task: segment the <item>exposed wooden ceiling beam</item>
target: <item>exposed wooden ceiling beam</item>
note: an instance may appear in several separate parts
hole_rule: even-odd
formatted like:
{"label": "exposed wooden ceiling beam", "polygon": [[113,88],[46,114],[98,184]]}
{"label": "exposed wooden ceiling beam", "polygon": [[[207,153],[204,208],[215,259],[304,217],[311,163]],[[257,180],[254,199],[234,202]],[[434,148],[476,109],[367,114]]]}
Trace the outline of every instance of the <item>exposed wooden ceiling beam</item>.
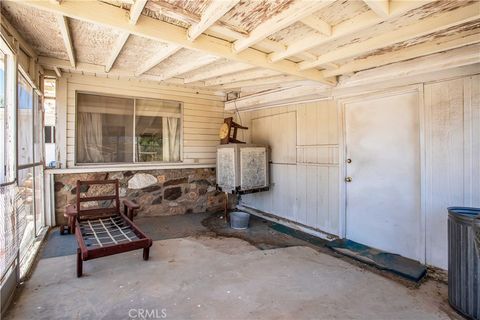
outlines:
{"label": "exposed wooden ceiling beam", "polygon": [[318,32],[324,35],[329,36],[330,36],[332,32],[332,28],[330,24],[329,24],[323,20],[313,15],[311,15],[301,20],[302,23],[308,26]]}
{"label": "exposed wooden ceiling beam", "polygon": [[[106,73],[110,71],[129,37],[129,33],[123,32],[118,38],[106,63],[105,69]],[[129,16],[130,16],[129,20],[130,24],[136,24],[147,1],[141,0],[137,0],[131,7]]]}
{"label": "exposed wooden ceiling beam", "polygon": [[190,26],[187,33],[187,36],[190,41],[194,41],[195,39],[212,25],[235,6],[241,0],[212,0],[209,5],[204,11],[199,22]]}
{"label": "exposed wooden ceiling beam", "polygon": [[[201,18],[196,14],[189,12],[182,8],[163,1],[159,0],[157,1],[152,1],[147,4],[147,8],[148,8],[168,17],[181,21],[187,24],[194,25],[199,23]],[[209,27],[204,33],[214,33],[218,36],[233,40],[234,41],[246,38],[249,34],[245,31],[231,26],[220,21],[218,21]],[[282,51],[286,49],[284,44],[266,38],[254,46],[262,51],[272,52],[275,51]],[[295,56],[303,60],[313,60],[317,57],[313,55],[309,56],[308,53],[300,53]]]}
{"label": "exposed wooden ceiling beam", "polygon": [[53,69],[58,78],[61,78],[62,76],[62,75],[61,71],[59,67],[53,67]]}
{"label": "exposed wooden ceiling beam", "polygon": [[219,59],[213,56],[205,55],[199,58],[191,60],[192,61],[187,61],[179,66],[173,66],[168,69],[163,71],[159,78],[162,81],[172,78],[177,76],[194,70],[210,64]]}
{"label": "exposed wooden ceiling beam", "polygon": [[166,22],[143,16],[135,26],[128,23],[125,18],[125,10],[104,3],[93,1],[85,2],[67,1],[60,6],[52,4],[47,1],[25,0],[16,0],[23,4],[43,10],[63,15],[80,20],[102,25],[143,37],[163,42],[179,45],[183,47],[203,52],[220,57],[253,65],[258,67],[265,68],[319,82],[329,85],[333,85],[336,83],[335,79],[325,79],[320,71],[314,70],[300,71],[295,63],[285,60],[274,64],[269,61],[266,54],[253,49],[247,49],[240,53],[236,53],[232,52],[230,42],[223,40],[207,36],[202,34],[193,42],[189,41],[186,36],[186,29]]}
{"label": "exposed wooden ceiling beam", "polygon": [[242,81],[254,79],[258,78],[262,78],[276,76],[280,75],[280,73],[270,70],[260,69],[255,70],[250,70],[237,73],[228,75],[221,76],[213,79],[209,79],[205,81],[205,86],[216,86],[224,84]]}
{"label": "exposed wooden ceiling beam", "polygon": [[135,25],[137,22],[147,2],[147,0],[135,0],[135,1],[131,7],[130,9],[129,16],[130,16],[129,21],[131,24]]}
{"label": "exposed wooden ceiling beam", "polygon": [[414,59],[392,64],[369,70],[361,71],[350,77],[346,77],[342,80],[341,87],[357,86],[369,83],[376,83],[407,76],[411,76],[428,73],[433,71],[437,71],[475,64],[480,62],[480,44],[473,45]]}
{"label": "exposed wooden ceiling beam", "polygon": [[111,53],[106,62],[105,71],[108,72],[110,71],[124,46],[127,41],[129,37],[129,33],[123,32],[125,33],[120,34],[111,51]]}
{"label": "exposed wooden ceiling beam", "polygon": [[57,23],[60,29],[61,34],[63,39],[66,51],[70,61],[72,67],[75,67],[76,63],[75,55],[74,50],[73,44],[70,31],[68,24],[68,18],[65,16],[61,14],[57,14],[56,17]]}
{"label": "exposed wooden ceiling beam", "polygon": [[[273,62],[278,61],[319,46],[352,34],[363,31],[385,21],[385,19],[377,16],[374,12],[368,11],[351,19],[347,20],[332,27],[332,34],[328,37],[319,37],[316,35],[307,36],[288,45],[285,50],[274,52],[269,55],[269,59]],[[402,15],[407,12],[437,0],[424,0],[414,1],[392,0],[390,4],[390,12],[389,19],[394,19]]]}
{"label": "exposed wooden ceiling beam", "polygon": [[371,10],[375,12],[377,15],[384,18],[388,17],[389,13],[389,0],[363,0],[368,6]]}
{"label": "exposed wooden ceiling beam", "polygon": [[217,77],[228,74],[235,73],[251,69],[254,68],[250,65],[236,62],[230,62],[220,66],[218,66],[208,70],[184,78],[184,83],[190,83],[203,80],[212,78]]}
{"label": "exposed wooden ceiling beam", "polygon": [[475,2],[469,5],[447,12],[441,15],[423,19],[416,23],[411,24],[387,33],[345,46],[330,51],[320,56],[314,61],[305,62],[299,63],[299,68],[303,70],[314,68],[323,64],[337,61],[357,56],[382,48],[412,39],[434,33],[435,32],[466,23],[480,18],[480,2]]}
{"label": "exposed wooden ceiling beam", "polygon": [[235,41],[233,45],[233,50],[236,52],[240,52],[261,41],[277,31],[281,30],[323,8],[334,2],[333,0],[308,1],[298,0],[291,5],[286,9],[275,15],[269,19],[263,22],[250,32],[248,36],[244,39]]}
{"label": "exposed wooden ceiling beam", "polygon": [[176,45],[168,45],[168,47],[153,56],[143,64],[139,67],[135,73],[137,76],[141,75],[154,67],[171,56],[173,55],[181,49],[181,47]]}
{"label": "exposed wooden ceiling beam", "polygon": [[283,84],[286,82],[298,81],[303,79],[293,76],[281,75],[272,77],[253,79],[249,80],[241,81],[220,85],[215,88],[219,90],[234,89],[238,89],[246,87],[259,86],[274,84]]}
{"label": "exposed wooden ceiling beam", "polygon": [[329,77],[355,72],[398,62],[412,59],[454,49],[473,44],[480,43],[480,38],[478,33],[471,33],[469,34],[455,34],[412,46],[407,48],[381,54],[372,55],[361,59],[356,59],[337,68],[324,71],[324,74]]}

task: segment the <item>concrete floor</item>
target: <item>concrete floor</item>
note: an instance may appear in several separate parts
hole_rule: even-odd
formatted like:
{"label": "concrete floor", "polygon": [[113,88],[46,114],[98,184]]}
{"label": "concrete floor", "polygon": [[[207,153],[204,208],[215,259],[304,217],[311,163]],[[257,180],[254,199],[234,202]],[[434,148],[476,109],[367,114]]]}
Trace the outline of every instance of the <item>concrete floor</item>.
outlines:
{"label": "concrete floor", "polygon": [[[372,272],[360,265],[304,245],[284,234],[271,233],[264,222],[255,220],[250,231],[212,230],[212,226],[221,229],[226,224],[216,217],[203,217],[195,216],[165,219],[170,222],[171,238],[155,241],[151,250],[151,259],[146,262],[141,259],[141,251],[128,253],[84,262],[84,278],[75,278],[75,256],[67,254],[43,255],[29,280],[25,282],[6,315],[6,319],[141,319],[140,313],[144,311],[143,318],[190,319],[443,319],[460,318],[448,307],[446,285],[429,279],[419,286],[408,285],[396,279]],[[150,228],[149,232],[156,234],[159,229],[165,230],[167,223],[154,223],[163,219],[143,218],[138,223]],[[173,228],[178,222],[174,219],[190,219],[182,223],[184,230]],[[70,241],[67,235],[64,242]]]}

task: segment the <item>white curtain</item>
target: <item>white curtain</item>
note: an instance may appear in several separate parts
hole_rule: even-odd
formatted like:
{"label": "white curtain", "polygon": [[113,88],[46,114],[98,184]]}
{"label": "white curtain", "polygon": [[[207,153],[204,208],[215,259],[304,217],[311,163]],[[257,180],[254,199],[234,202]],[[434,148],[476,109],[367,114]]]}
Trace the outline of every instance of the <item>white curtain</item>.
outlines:
{"label": "white curtain", "polygon": [[180,161],[180,119],[172,117],[164,117],[163,120],[163,161],[173,162]]}
{"label": "white curtain", "polygon": [[88,163],[105,162],[101,148],[103,147],[102,120],[102,115],[95,113],[88,113],[82,112],[78,114],[79,118],[77,122],[78,128],[77,127],[78,141],[78,161]]}

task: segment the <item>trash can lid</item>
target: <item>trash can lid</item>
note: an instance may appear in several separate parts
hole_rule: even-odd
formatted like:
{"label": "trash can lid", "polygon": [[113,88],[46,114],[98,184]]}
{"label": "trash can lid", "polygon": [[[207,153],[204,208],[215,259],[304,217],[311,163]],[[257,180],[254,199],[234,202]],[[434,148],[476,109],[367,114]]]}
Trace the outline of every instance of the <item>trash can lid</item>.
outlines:
{"label": "trash can lid", "polygon": [[480,219],[480,208],[468,207],[448,207],[447,209],[450,214],[459,215],[463,217],[473,219],[477,218]]}

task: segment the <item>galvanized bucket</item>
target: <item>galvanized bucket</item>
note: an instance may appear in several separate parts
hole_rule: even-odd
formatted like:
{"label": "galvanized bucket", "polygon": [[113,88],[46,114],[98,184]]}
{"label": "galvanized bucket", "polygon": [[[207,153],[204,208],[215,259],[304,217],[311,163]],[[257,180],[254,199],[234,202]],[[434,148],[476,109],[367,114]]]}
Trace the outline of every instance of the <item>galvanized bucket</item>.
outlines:
{"label": "galvanized bucket", "polygon": [[456,207],[447,208],[449,213],[448,226],[448,244],[449,248],[448,259],[448,293],[450,305],[460,313],[469,318],[476,319],[480,319],[480,208]]}
{"label": "galvanized bucket", "polygon": [[231,228],[240,230],[247,229],[248,227],[250,215],[249,213],[239,211],[235,211],[230,213],[230,220]]}

